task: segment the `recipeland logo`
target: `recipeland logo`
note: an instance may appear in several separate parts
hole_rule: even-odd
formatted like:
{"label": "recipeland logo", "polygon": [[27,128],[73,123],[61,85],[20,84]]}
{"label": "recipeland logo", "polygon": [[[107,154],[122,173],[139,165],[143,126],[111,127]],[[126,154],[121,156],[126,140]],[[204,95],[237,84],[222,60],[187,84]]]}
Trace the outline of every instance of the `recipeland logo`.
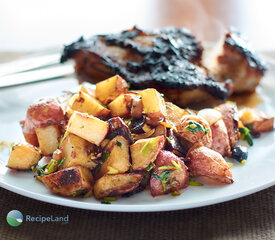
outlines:
{"label": "recipeland logo", "polygon": [[34,223],[32,222],[41,223],[51,223],[55,222],[64,223],[68,223],[69,221],[69,215],[57,217],[58,216],[44,216],[38,215],[40,216],[34,216],[26,215],[24,220],[23,214],[20,211],[16,210],[11,210],[7,215],[7,222],[10,226],[15,227],[16,227],[22,224],[22,221]]}
{"label": "recipeland logo", "polygon": [[14,210],[10,211],[7,215],[7,222],[10,226],[15,227],[16,227],[22,224],[23,220],[23,216],[21,212],[17,210]]}

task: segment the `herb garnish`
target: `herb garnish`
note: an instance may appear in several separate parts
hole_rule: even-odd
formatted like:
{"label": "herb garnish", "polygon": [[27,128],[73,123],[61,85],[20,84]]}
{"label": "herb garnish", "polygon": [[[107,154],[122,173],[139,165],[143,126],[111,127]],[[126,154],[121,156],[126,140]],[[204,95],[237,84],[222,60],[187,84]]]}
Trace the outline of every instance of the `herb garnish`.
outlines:
{"label": "herb garnish", "polygon": [[110,154],[109,152],[105,152],[103,155],[102,160],[104,162],[109,158]]}
{"label": "herb garnish", "polygon": [[178,170],[182,171],[183,170],[180,162],[179,161],[177,162],[173,160],[171,160],[171,161],[174,166],[168,166],[170,165],[164,166],[162,166],[157,169],[160,170],[166,170],[171,169]]}
{"label": "herb garnish", "polygon": [[84,195],[88,192],[85,190],[78,190],[74,192],[73,193],[73,197],[80,196],[80,195]]}
{"label": "herb garnish", "polygon": [[243,127],[239,128],[239,130],[241,134],[241,138],[247,141],[247,143],[251,146],[253,146],[253,141],[252,137],[250,133],[250,130],[246,127]]}
{"label": "herb garnish", "polygon": [[155,168],[156,165],[153,163],[152,163],[144,169],[148,172],[149,172],[154,168]]}
{"label": "herb garnish", "polygon": [[185,130],[191,131],[193,133],[197,131],[201,131],[201,132],[206,134],[210,131],[209,130],[208,128],[205,128],[200,124],[195,121],[190,120],[188,124],[184,129]]}
{"label": "herb garnish", "polygon": [[153,172],[152,176],[153,174],[153,178],[154,176],[157,180],[161,181],[161,182],[163,186],[163,191],[167,190],[166,189],[166,184],[169,180],[170,172],[173,170],[167,170],[165,171],[164,171],[159,175],[158,176],[156,172]]}
{"label": "herb garnish", "polygon": [[116,140],[116,145],[120,147],[122,146],[122,143]]}
{"label": "herb garnish", "polygon": [[65,160],[65,158],[64,158],[62,159],[61,159],[57,166],[58,168],[62,165]]}

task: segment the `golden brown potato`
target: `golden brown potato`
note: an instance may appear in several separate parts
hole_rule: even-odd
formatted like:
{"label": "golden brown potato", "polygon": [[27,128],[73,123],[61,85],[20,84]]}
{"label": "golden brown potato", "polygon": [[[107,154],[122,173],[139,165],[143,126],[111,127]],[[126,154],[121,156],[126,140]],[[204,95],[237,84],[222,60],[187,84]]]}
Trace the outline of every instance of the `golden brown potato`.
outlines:
{"label": "golden brown potato", "polygon": [[109,124],[95,117],[86,115],[75,111],[71,117],[68,123],[68,127],[67,131],[76,135],[86,140],[99,146],[106,136],[108,132],[109,126]]}
{"label": "golden brown potato", "polygon": [[89,87],[85,86],[81,86],[80,92],[83,92],[90,96],[90,97],[95,98],[96,98],[95,93],[95,89],[93,89]]}
{"label": "golden brown potato", "polygon": [[159,151],[163,149],[165,141],[163,136],[159,136],[154,138],[141,139],[137,141],[132,145],[130,147],[132,160],[132,164],[133,170],[142,170],[148,166],[153,162],[155,161]]}
{"label": "golden brown potato", "polygon": [[204,146],[211,147],[212,143],[212,135],[210,127],[208,123],[203,119],[195,115],[184,115],[176,126],[177,133],[185,143],[190,148],[193,144],[201,142]]}
{"label": "golden brown potato", "polygon": [[104,150],[103,154],[103,158],[107,158],[102,160],[105,161],[100,168],[99,172],[96,174],[96,178],[99,178],[106,174],[113,174],[124,173],[129,170],[130,165],[129,146],[129,142],[122,136],[118,135],[108,143],[107,147]]}
{"label": "golden brown potato", "polygon": [[166,111],[167,113],[166,118],[166,122],[170,123],[169,124],[174,126],[178,124],[179,123],[181,118],[185,115],[190,115],[190,112],[187,111],[181,108],[170,102],[166,102]]}
{"label": "golden brown potato", "polygon": [[144,112],[149,119],[151,121],[148,124],[156,126],[166,117],[166,109],[165,102],[163,98],[158,91],[152,88],[148,88],[140,92],[141,97],[144,110]]}
{"label": "golden brown potato", "polygon": [[240,120],[245,126],[249,126],[251,128],[252,132],[259,133],[267,131],[270,131],[274,129],[273,125],[274,121],[274,117],[271,116],[263,112],[256,109],[250,108],[243,108],[239,113]]}
{"label": "golden brown potato", "polygon": [[95,183],[94,188],[94,194],[95,198],[100,199],[101,199],[108,196],[118,196],[131,191],[138,187],[142,179],[142,174],[136,173],[123,173],[125,174],[109,175],[105,175],[102,177]]}
{"label": "golden brown potato", "polygon": [[230,170],[228,165],[222,156],[222,155],[217,152],[199,144],[195,144],[188,152],[186,156],[185,160],[192,176],[203,176],[208,178],[215,182],[220,183],[229,184],[233,183],[232,174]]}
{"label": "golden brown potato", "polygon": [[61,152],[62,150],[62,154],[65,159],[60,168],[62,169],[78,165],[91,169],[95,168],[98,165],[91,158],[88,153],[88,152],[92,152],[93,147],[94,145],[87,141],[73,134],[69,133],[64,139],[61,144],[60,147]]}
{"label": "golden brown potato", "polygon": [[35,128],[35,131],[38,139],[39,145],[40,148],[43,155],[49,155],[53,153],[58,147],[59,143],[58,139],[60,136],[61,135],[58,125],[51,125],[45,127]]}
{"label": "golden brown potato", "polygon": [[110,78],[100,82],[96,84],[96,88],[95,93],[97,99],[105,105],[112,101],[118,96],[122,93],[126,93],[128,88],[127,82],[119,76],[117,75]]}
{"label": "golden brown potato", "polygon": [[96,99],[83,92],[80,91],[80,92],[73,95],[68,104],[71,109],[82,113],[87,113],[90,115],[97,117],[101,117],[105,118],[110,112],[110,110],[105,107]]}
{"label": "golden brown potato", "polygon": [[130,115],[132,103],[134,96],[133,94],[121,94],[111,102],[108,106],[111,111],[111,115],[114,117],[118,117],[116,116],[123,117],[127,117]]}
{"label": "golden brown potato", "polygon": [[53,125],[58,125],[63,124],[65,120],[65,116],[62,108],[55,98],[51,97],[44,97],[44,98],[37,100],[32,104],[29,106],[26,117],[25,121],[21,121],[21,124],[24,136],[27,142],[35,146],[38,146],[38,142],[37,137],[35,132],[35,128],[44,127],[44,126]]}
{"label": "golden brown potato", "polygon": [[68,197],[69,196],[77,196],[92,191],[93,187],[93,177],[89,169],[86,168],[81,166],[75,166],[73,167],[64,169],[48,175],[43,176],[40,178],[49,190],[55,194],[56,194]]}
{"label": "golden brown potato", "polygon": [[8,162],[7,167],[18,170],[27,170],[31,169],[32,166],[37,164],[41,157],[39,150],[33,146],[28,144],[17,144],[12,147],[12,149]]}

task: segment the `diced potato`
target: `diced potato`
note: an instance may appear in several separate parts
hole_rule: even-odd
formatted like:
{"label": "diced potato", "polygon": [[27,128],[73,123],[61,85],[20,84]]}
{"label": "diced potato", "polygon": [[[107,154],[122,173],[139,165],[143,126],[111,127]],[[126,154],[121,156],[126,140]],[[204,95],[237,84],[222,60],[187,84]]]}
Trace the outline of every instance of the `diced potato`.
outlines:
{"label": "diced potato", "polygon": [[70,108],[73,110],[84,113],[88,113],[90,115],[97,117],[106,117],[110,112],[110,110],[104,107],[97,99],[93,98],[87,94],[83,92],[80,91],[80,92],[74,95],[73,95],[68,104],[69,104]]}
{"label": "diced potato", "polygon": [[35,132],[35,128],[36,128],[49,125],[61,125],[65,120],[65,116],[62,107],[59,103],[56,98],[50,97],[45,97],[37,100],[29,106],[25,120],[20,122],[22,127],[23,133],[26,141],[31,144],[35,146],[38,146],[38,140]]}
{"label": "diced potato", "polygon": [[191,176],[203,176],[215,183],[220,183],[229,184],[233,183],[232,174],[227,163],[222,156],[222,155],[217,152],[199,144],[195,144],[188,152],[186,156],[185,161],[189,169]]}
{"label": "diced potato", "polygon": [[[183,161],[173,153],[169,151],[161,150],[157,157],[155,163],[156,167],[153,169],[153,173],[150,180],[150,190],[153,197],[165,194],[185,188],[188,186],[189,174],[185,165]],[[167,177],[168,176],[167,182],[163,182],[158,179],[167,170],[169,171]],[[168,167],[166,170],[164,167]],[[163,168],[165,169],[158,169]]]}
{"label": "diced potato", "polygon": [[60,136],[61,134],[58,125],[49,125],[49,126],[37,128],[35,130],[38,140],[40,149],[41,149],[43,155],[49,155],[53,153],[58,147],[59,143],[58,139]]}
{"label": "diced potato", "polygon": [[7,167],[18,170],[27,170],[31,169],[32,166],[37,164],[41,157],[39,150],[34,147],[34,146],[27,144],[17,144],[13,146],[8,162]]}
{"label": "diced potato", "polygon": [[271,116],[263,112],[256,109],[250,108],[244,108],[239,112],[239,116],[242,123],[247,126],[250,125],[252,129],[253,132],[258,133],[269,131],[273,130],[274,117]]}
{"label": "diced potato", "polygon": [[61,144],[60,147],[61,152],[62,150],[62,154],[65,159],[60,168],[62,169],[78,165],[84,166],[85,167],[91,169],[95,168],[97,164],[90,158],[88,154],[88,150],[90,150],[93,148],[93,144],[73,134],[69,133],[64,139]]}
{"label": "diced potato", "polygon": [[95,198],[100,199],[101,199],[108,196],[117,196],[131,191],[138,187],[142,179],[142,174],[134,173],[123,173],[125,174],[109,175],[105,175],[96,182],[94,186],[94,194]]}
{"label": "diced potato", "polygon": [[128,88],[127,82],[119,76],[117,75],[110,78],[100,82],[96,84],[96,90],[95,92],[96,98],[100,100],[100,102],[101,102],[106,105],[107,104],[113,100],[122,93],[126,93]]}
{"label": "diced potato", "polygon": [[100,169],[100,170],[96,176],[98,178],[106,174],[113,174],[124,173],[128,170],[130,166],[129,147],[129,142],[122,136],[118,135],[108,143],[108,144],[104,151],[103,156],[108,156],[108,157],[103,164]]}
{"label": "diced potato", "polygon": [[163,136],[159,136],[154,138],[141,139],[137,141],[132,145],[130,147],[132,160],[132,164],[133,170],[142,170],[148,166],[153,162],[155,161],[158,154],[160,150],[164,148],[164,145],[165,141]]}
{"label": "diced potato", "polygon": [[111,102],[108,106],[111,111],[111,115],[115,117],[117,116],[122,117],[126,117],[130,115],[132,102],[134,97],[133,94],[121,94]]}
{"label": "diced potato", "polygon": [[90,96],[90,97],[95,98],[95,89],[90,88],[86,86],[82,86],[80,90],[80,92],[83,92]]}
{"label": "diced potato", "polygon": [[146,89],[140,92],[141,98],[142,96],[142,100],[144,111],[144,112],[147,116],[149,118],[156,121],[156,123],[160,121],[166,117],[166,109],[165,102],[163,98],[158,91],[152,88],[148,88],[150,89]]}
{"label": "diced potato", "polygon": [[86,140],[99,146],[106,136],[108,132],[109,126],[109,124],[95,117],[85,115],[76,111],[75,111],[71,117],[68,123],[68,127],[67,131],[76,135]]}
{"label": "diced potato", "polygon": [[190,112],[187,111],[181,108],[170,102],[166,102],[166,110],[167,114],[166,116],[166,120],[169,124],[176,125],[179,123],[182,116],[186,115],[190,115]]}
{"label": "diced potato", "polygon": [[75,166],[73,167],[64,169],[54,173],[47,175],[43,176],[40,178],[45,185],[50,190],[55,194],[58,194],[64,196],[77,196],[92,191],[93,185],[92,186],[93,181],[93,177],[92,174],[89,169],[86,168],[81,166]]}

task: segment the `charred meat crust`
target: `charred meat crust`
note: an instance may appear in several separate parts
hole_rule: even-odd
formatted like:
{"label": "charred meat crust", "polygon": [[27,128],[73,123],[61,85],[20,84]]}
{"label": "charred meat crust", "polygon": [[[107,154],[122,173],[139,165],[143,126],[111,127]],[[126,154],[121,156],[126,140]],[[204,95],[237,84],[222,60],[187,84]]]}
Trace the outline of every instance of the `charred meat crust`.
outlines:
{"label": "charred meat crust", "polygon": [[[118,34],[102,35],[98,35],[93,37],[88,40],[81,38],[74,43],[65,47],[61,58],[61,62],[65,62],[72,57],[77,63],[76,68],[77,75],[85,77],[87,81],[90,73],[91,76],[90,81],[94,81],[103,80],[103,76],[108,77],[115,74],[119,74],[129,82],[132,88],[139,89],[149,87],[154,87],[159,90],[164,89],[178,89],[191,90],[200,88],[216,98],[221,99],[226,99],[229,95],[229,91],[226,84],[216,82],[215,79],[208,75],[204,68],[200,67],[203,48],[198,40],[186,30],[177,28],[165,28],[155,32],[145,32],[135,27],[132,29]],[[116,51],[123,50],[123,56],[115,54],[113,55],[108,53],[108,47],[116,47]],[[84,59],[80,63],[79,59],[80,57]],[[92,76],[92,72],[99,73]],[[100,79],[95,79],[100,74]],[[94,62],[98,64],[91,64]]]}
{"label": "charred meat crust", "polygon": [[242,39],[244,39],[240,32],[233,28],[231,28],[229,32],[225,35],[225,46],[228,47],[234,51],[237,51],[247,59],[248,65],[252,68],[256,70],[258,72],[263,75],[267,69],[267,68],[263,62],[257,54],[252,50],[250,46],[247,42]]}

